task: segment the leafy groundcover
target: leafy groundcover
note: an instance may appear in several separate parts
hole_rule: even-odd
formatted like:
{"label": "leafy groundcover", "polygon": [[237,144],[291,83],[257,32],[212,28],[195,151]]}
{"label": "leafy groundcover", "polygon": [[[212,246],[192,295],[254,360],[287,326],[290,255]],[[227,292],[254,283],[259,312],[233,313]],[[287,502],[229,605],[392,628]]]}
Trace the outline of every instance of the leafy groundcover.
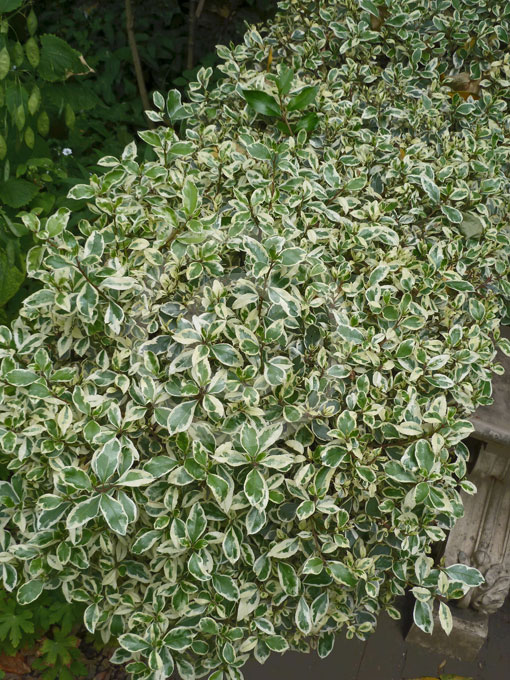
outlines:
{"label": "leafy groundcover", "polygon": [[243,46],[219,48],[225,79],[209,88],[210,69],[201,69],[184,105],[176,92],[154,96],[156,129],[139,134],[158,160],[139,162],[135,141],[118,158],[103,158],[105,174],[73,189],[70,197],[87,201],[97,218],[79,223],[79,233],[66,228],[70,213],[63,208],[44,221],[28,214],[24,221],[38,243],[28,255],[28,273],[43,286],[26,300],[16,323],[0,329],[0,444],[12,478],[0,483],[2,579],[21,604],[33,602],[45,591],[61,588],[68,601],[84,603],[86,628],[119,643],[113,659],[141,679],[160,680],[177,671],[181,677],[242,678],[241,667],[252,654],[259,661],[289,648],[328,655],[338,630],[362,639],[374,629],[381,609],[398,616],[393,600],[409,587],[415,595],[414,621],[427,632],[433,628],[432,605],[438,599],[440,624],[449,631],[452,618],[446,601],[481,583],[481,574],[467,565],[436,565],[429,552],[463,513],[459,490],[475,491],[465,479],[470,415],[478,405],[491,403],[491,375],[500,372],[495,347],[510,352],[498,329],[509,300],[508,174],[510,139],[507,112],[510,66],[507,3],[451,0],[325,1],[287,0],[268,30],[248,29]]}

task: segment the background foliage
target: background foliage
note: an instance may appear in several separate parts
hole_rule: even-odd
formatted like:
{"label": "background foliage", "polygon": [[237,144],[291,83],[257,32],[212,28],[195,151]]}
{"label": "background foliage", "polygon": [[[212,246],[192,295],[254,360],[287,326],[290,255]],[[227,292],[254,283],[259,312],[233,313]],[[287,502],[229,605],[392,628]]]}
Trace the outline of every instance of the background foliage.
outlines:
{"label": "background foliage", "polygon": [[[56,2],[17,0],[3,0],[0,5],[0,317],[4,322],[13,319],[22,300],[33,288],[34,282],[25,283],[25,257],[33,239],[18,217],[26,209],[43,217],[56,207],[72,205],[74,225],[87,209],[66,199],[69,188],[98,170],[97,159],[106,154],[118,154],[135,132],[147,124],[136,81],[125,26],[125,3],[118,0],[106,3],[60,0]],[[184,88],[202,64],[213,65],[216,61],[213,45],[239,37],[243,20],[264,20],[274,9],[274,2],[259,0],[248,2],[204,2],[194,22],[193,68],[185,68],[189,58],[189,3],[162,0],[149,3],[133,3],[135,34],[148,90],[166,90],[175,85]],[[200,6],[192,2],[195,12]]]}

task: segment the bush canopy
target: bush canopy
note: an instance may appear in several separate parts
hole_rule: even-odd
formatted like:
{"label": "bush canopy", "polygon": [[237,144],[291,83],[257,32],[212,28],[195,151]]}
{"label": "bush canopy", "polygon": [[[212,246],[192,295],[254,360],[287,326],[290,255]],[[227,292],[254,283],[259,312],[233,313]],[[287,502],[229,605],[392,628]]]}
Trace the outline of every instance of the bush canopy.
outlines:
{"label": "bush canopy", "polygon": [[381,608],[398,617],[392,601],[411,587],[416,625],[431,632],[433,603],[438,597],[442,627],[451,629],[451,615],[445,600],[460,597],[482,578],[471,566],[436,564],[429,553],[463,513],[459,490],[475,491],[466,479],[468,417],[480,404],[490,404],[497,345],[510,351],[498,329],[509,299],[509,180],[510,128],[507,108],[510,79],[509,4],[466,0],[324,0],[285,0],[269,29],[249,28],[242,45],[218,48],[224,78],[210,88],[211,69],[201,69],[184,105],[175,91],[154,97],[158,127],[139,135],[153,149],[155,160],[138,162],[136,142],[127,145],[121,158],[104,157],[105,174],[72,189],[71,198],[87,199],[96,218],[67,230],[69,211],[61,209],[44,221],[28,213],[24,220],[38,242],[28,255],[28,271],[43,287],[28,298],[12,328],[0,327],[0,446],[12,478],[0,483],[1,575],[21,603],[33,602],[44,590],[61,588],[67,600],[87,603],[85,626],[119,642],[114,658],[141,679],[160,680],[177,671],[181,677],[242,678],[241,668],[251,654],[260,661],[289,648],[328,655],[338,630],[362,639],[374,629]]}

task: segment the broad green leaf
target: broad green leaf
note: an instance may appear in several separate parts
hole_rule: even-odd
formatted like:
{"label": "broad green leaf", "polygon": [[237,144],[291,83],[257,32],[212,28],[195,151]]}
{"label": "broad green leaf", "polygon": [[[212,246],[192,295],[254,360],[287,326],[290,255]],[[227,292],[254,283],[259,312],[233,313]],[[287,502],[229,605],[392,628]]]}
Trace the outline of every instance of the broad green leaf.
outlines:
{"label": "broad green leaf", "polygon": [[261,114],[281,118],[281,113],[280,106],[274,97],[260,90],[250,90],[244,89],[241,93],[251,108],[253,108],[256,112]]}
{"label": "broad green leaf", "polygon": [[317,95],[318,90],[318,86],[308,86],[303,88],[300,92],[292,96],[287,106],[288,111],[304,110],[314,101]]}
{"label": "broad green leaf", "polygon": [[90,479],[87,473],[82,469],[74,467],[64,467],[61,471],[62,478],[65,483],[77,490],[91,490],[92,487]]}

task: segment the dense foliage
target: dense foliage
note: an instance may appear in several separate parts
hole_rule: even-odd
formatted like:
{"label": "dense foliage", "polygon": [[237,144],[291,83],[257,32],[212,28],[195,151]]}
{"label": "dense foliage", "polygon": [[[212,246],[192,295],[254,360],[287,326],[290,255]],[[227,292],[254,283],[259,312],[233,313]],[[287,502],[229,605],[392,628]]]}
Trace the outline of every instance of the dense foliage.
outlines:
{"label": "dense foliage", "polygon": [[[468,417],[479,404],[490,404],[496,345],[510,352],[498,329],[510,295],[508,218],[510,129],[507,114],[510,61],[508,38],[510,8],[500,1],[483,4],[457,0],[320,1],[286,0],[268,31],[247,30],[243,46],[219,49],[225,79],[210,88],[211,69],[201,69],[184,106],[177,92],[154,96],[156,129],[139,134],[157,158],[140,162],[134,141],[119,158],[104,157],[105,174],[71,190],[72,198],[89,201],[95,219],[80,221],[78,234],[66,228],[70,215],[64,208],[44,221],[31,214],[23,218],[39,244],[28,253],[28,271],[43,287],[27,299],[12,329],[0,328],[0,444],[12,478],[0,483],[3,585],[24,604],[61,585],[67,600],[86,603],[85,626],[120,641],[115,661],[132,660],[129,669],[140,678],[165,678],[176,668],[181,677],[237,678],[250,653],[262,662],[273,651],[317,649],[322,657],[331,651],[337,629],[362,638],[374,629],[381,608],[397,617],[392,600],[410,586],[416,598],[415,622],[426,631],[432,630],[432,603],[438,597],[455,598],[480,581],[479,572],[464,565],[435,565],[429,551],[463,512],[458,489],[475,490],[466,480]],[[447,631],[452,624],[447,604],[440,602],[440,621]]]}

